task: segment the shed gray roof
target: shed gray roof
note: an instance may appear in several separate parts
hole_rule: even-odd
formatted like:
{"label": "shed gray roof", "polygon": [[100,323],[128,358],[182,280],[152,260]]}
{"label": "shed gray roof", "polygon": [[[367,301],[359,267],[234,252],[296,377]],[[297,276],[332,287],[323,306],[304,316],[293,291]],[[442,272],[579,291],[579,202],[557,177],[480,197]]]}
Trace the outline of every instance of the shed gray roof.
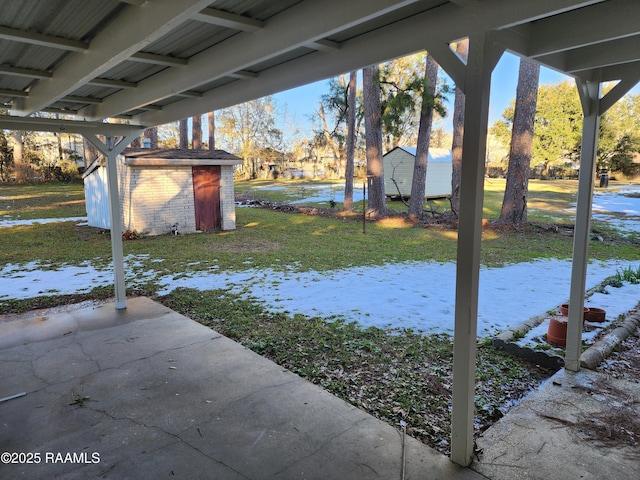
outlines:
{"label": "shed gray roof", "polygon": [[128,148],[123,151],[122,155],[127,158],[148,159],[167,159],[212,160],[236,160],[241,162],[242,158],[222,150],[192,149],[160,149],[138,148]]}
{"label": "shed gray roof", "polygon": [[242,163],[242,159],[223,150],[187,149],[157,149],[132,148],[124,150],[122,155],[125,157],[125,164],[132,166],[186,166],[227,165],[234,166]]}

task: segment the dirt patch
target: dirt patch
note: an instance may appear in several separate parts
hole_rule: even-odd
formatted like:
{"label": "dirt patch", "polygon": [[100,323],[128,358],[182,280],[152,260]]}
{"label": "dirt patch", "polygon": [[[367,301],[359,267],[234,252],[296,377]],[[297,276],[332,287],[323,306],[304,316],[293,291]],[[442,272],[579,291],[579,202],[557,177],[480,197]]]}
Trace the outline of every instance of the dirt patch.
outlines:
{"label": "dirt patch", "polygon": [[[617,347],[615,351],[597,367],[597,371],[605,373],[612,377],[635,382],[640,384],[640,339],[639,332],[636,331]],[[640,312],[640,309],[636,309],[635,312]]]}

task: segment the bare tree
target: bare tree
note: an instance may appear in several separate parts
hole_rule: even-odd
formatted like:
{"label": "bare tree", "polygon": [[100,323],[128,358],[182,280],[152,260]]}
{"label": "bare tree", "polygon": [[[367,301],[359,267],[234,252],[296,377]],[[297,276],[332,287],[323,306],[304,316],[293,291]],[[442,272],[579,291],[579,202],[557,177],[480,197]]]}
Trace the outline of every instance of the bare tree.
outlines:
{"label": "bare tree", "polygon": [[84,168],[86,169],[97,159],[100,154],[98,150],[92,143],[87,141],[83,135],[83,146]]}
{"label": "bare tree", "polygon": [[356,135],[356,97],[357,75],[357,71],[351,71],[349,79],[347,101],[347,136],[346,155],[345,178],[345,186],[343,210],[350,213],[353,209],[353,188],[354,166]]}
{"label": "bare tree", "polygon": [[[460,187],[461,175],[462,147],[464,131],[465,94],[456,86],[455,92],[453,122],[452,157],[452,176],[451,195],[450,200],[452,212],[457,216],[460,204]],[[465,63],[468,55],[468,39],[464,39],[457,43],[456,48],[456,53]]]}
{"label": "bare tree", "polygon": [[214,111],[210,111],[207,115],[208,125],[208,144],[209,150],[216,150],[215,133],[215,115]]}
{"label": "bare tree", "polygon": [[526,58],[521,58],[520,63],[510,149],[506,185],[500,217],[500,221],[512,224],[519,224],[527,221],[527,204],[528,186],[537,102],[540,65],[534,61]]}
{"label": "bare tree", "polygon": [[363,91],[365,126],[365,133],[367,168],[369,192],[369,215],[374,217],[386,215],[386,206],[384,190],[384,175],[382,153],[382,140],[381,107],[379,76],[379,70],[377,66],[371,66],[363,69]]}
{"label": "bare tree", "polygon": [[410,218],[421,218],[423,214],[429,146],[431,134],[437,79],[438,65],[431,55],[427,55],[425,63],[425,81],[426,83],[422,101],[420,117],[416,155],[412,180],[411,194],[409,202],[409,214]]}
{"label": "bare tree", "polygon": [[332,133],[329,129],[324,106],[322,100],[319,104],[319,108],[317,111],[318,116],[322,122],[323,130],[322,134],[325,144],[330,148],[333,155],[334,163],[338,166],[340,163],[341,151],[340,144]]}
{"label": "bare tree", "polygon": [[183,119],[179,121],[179,149],[189,149],[188,132],[188,119]]}

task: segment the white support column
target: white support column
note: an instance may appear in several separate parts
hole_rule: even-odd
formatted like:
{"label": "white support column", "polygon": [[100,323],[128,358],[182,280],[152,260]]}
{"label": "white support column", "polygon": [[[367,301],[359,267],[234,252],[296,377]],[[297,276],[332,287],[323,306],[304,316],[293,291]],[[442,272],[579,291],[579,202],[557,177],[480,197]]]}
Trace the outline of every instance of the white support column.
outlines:
{"label": "white support column", "polygon": [[483,204],[485,162],[491,76],[492,71],[504,50],[490,41],[490,34],[485,33],[470,37],[468,57],[465,76],[465,120],[461,177],[457,260],[454,341],[453,388],[452,393],[452,425],[451,460],[465,467],[471,463],[473,450],[474,400],[477,341],[477,315]]}
{"label": "white support column", "polygon": [[571,282],[569,302],[570,306],[569,312],[565,358],[565,369],[572,371],[578,371],[580,367],[580,358],[582,351],[582,337],[584,298],[586,285],[586,276],[589,257],[590,223],[592,212],[592,205],[598,141],[600,116],[617,101],[638,83],[638,75],[623,79],[601,99],[601,82],[576,80],[584,114],[578,190],[574,236]]}
{"label": "white support column", "polygon": [[126,309],[126,293],[122,231],[121,211],[120,204],[118,187],[117,166],[117,157],[128,145],[132,140],[138,136],[142,131],[135,134],[130,134],[117,142],[114,137],[107,137],[106,144],[100,141],[97,137],[85,134],[85,138],[94,145],[105,155],[107,164],[107,177],[109,201],[111,242],[114,273],[115,309]]}
{"label": "white support column", "polygon": [[580,165],[575,224],[571,281],[565,361],[565,369],[578,372],[580,365],[580,358],[582,350],[582,338],[583,314],[589,244],[595,169],[595,160],[597,151],[599,122],[600,118],[599,105],[601,86],[599,82],[585,82],[577,79],[578,88],[582,102],[584,115],[580,161]]}

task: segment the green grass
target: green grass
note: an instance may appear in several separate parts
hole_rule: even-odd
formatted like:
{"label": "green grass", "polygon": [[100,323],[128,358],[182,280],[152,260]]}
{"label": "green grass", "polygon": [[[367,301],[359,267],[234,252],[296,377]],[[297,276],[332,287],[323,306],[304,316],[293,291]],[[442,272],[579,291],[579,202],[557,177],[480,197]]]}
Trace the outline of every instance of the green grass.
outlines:
{"label": "green grass", "polygon": [[83,185],[79,183],[61,183],[53,182],[31,185],[9,184],[0,184],[0,218],[16,220],[21,219],[60,218],[86,216]]}
{"label": "green grass", "polygon": [[[433,260],[441,262],[456,261],[457,231],[435,227],[412,228],[400,221],[367,222],[366,234],[362,234],[362,223],[356,219],[287,214],[261,208],[237,208],[237,227],[236,231],[176,236],[165,235],[124,242],[125,254],[148,255],[147,259],[141,259],[143,266],[166,273],[215,268],[222,270],[244,270],[248,268],[272,268],[278,270],[320,271],[393,262]],[[80,265],[86,262],[102,265],[109,261],[111,252],[109,232],[67,222],[2,228],[3,243],[13,246],[0,252],[0,265],[25,263],[37,259],[54,267],[64,264]],[[572,236],[531,226],[521,230],[505,229],[489,229],[483,233],[482,263],[491,266],[529,261],[538,258],[571,258]],[[3,202],[12,201],[15,210],[34,217],[26,206],[38,198],[38,212],[64,216],[79,215],[75,204],[82,195],[82,186],[75,184],[46,184],[37,186],[3,187]],[[603,242],[591,242],[591,256],[597,259],[619,258],[632,260],[637,258],[637,244],[608,230]],[[556,202],[569,202],[568,192],[560,191]],[[558,187],[571,190],[566,182],[558,182]],[[47,195],[51,197],[52,210],[47,210]],[[540,187],[551,188],[554,184],[540,182]],[[553,194],[536,187],[549,197]],[[19,188],[24,188],[26,193],[20,194]],[[62,203],[61,198],[72,199]]]}
{"label": "green grass", "polygon": [[[148,255],[147,266],[168,273],[208,269],[214,266],[222,270],[244,270],[248,268],[272,268],[277,270],[322,271],[355,266],[376,265],[392,262],[430,260],[444,262],[456,260],[456,231],[436,228],[396,228],[395,223],[369,223],[365,235],[359,221],[274,212],[268,209],[242,208],[237,211],[237,231],[176,236],[165,235],[126,241],[124,245],[125,254]],[[65,264],[78,265],[88,261],[102,265],[110,260],[111,250],[109,232],[67,222],[2,228],[3,241],[12,248],[0,251],[0,264],[29,262],[36,259],[55,266]],[[493,266],[528,261],[537,258],[571,258],[572,237],[530,227],[523,231],[508,229],[497,231],[489,230],[483,233],[482,263]],[[620,258],[632,260],[637,258],[637,245],[620,238],[614,238],[601,242],[592,242],[591,255],[598,259]]]}

